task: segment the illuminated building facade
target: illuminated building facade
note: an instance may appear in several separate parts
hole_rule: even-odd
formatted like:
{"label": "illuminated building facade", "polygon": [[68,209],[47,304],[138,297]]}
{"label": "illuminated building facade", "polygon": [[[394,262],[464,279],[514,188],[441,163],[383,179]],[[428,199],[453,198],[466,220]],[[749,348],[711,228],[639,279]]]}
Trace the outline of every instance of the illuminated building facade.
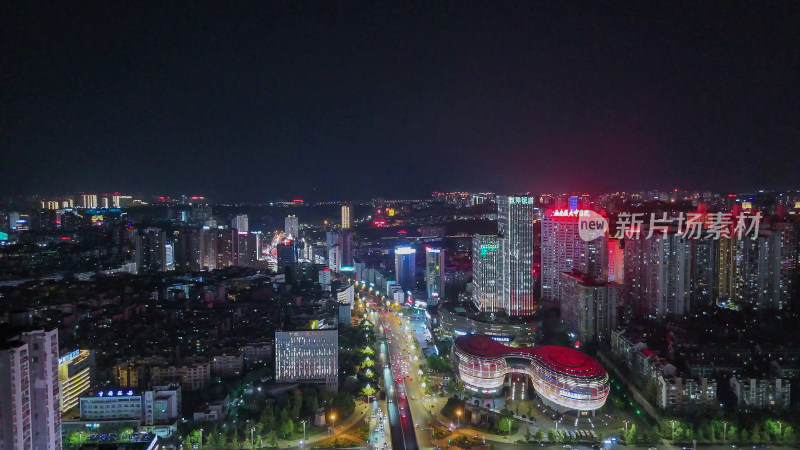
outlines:
{"label": "illuminated building facade", "polygon": [[506,313],[511,316],[528,315],[533,314],[537,311],[538,307],[534,298],[534,282],[533,269],[534,239],[533,224],[535,216],[534,198],[527,196],[497,196],[498,212],[498,232],[501,238],[500,245],[502,261],[502,279],[501,283],[503,306]]}
{"label": "illuminated building facade", "polygon": [[502,293],[500,288],[502,260],[499,248],[499,243],[497,235],[484,235],[476,234],[473,239],[473,301],[479,310],[483,312],[498,312],[503,310],[502,299]]}
{"label": "illuminated building facade", "polygon": [[395,261],[396,283],[405,291],[410,291],[414,289],[415,285],[415,260],[416,252],[415,248],[408,246],[403,246],[395,248]]}
{"label": "illuminated building facade", "polygon": [[507,374],[523,374],[529,378],[537,394],[546,405],[560,412],[575,411],[581,414],[592,412],[603,406],[609,394],[609,379],[607,373],[600,364],[588,356],[578,351],[567,347],[545,346],[530,348],[516,348],[505,346],[488,336],[478,335],[467,335],[456,339],[452,350],[459,378],[469,390],[485,394],[498,394],[502,388]]}
{"label": "illuminated building facade", "polygon": [[579,232],[580,217],[588,215],[589,210],[550,209],[546,211],[542,220],[541,243],[541,287],[542,301],[556,304],[560,304],[562,295],[561,291],[562,273],[575,270],[598,279],[607,279],[608,264],[607,235],[591,241],[586,241],[581,238]]}
{"label": "illuminated building facade", "polygon": [[342,205],[341,210],[341,228],[346,230],[352,228],[352,224],[351,205]]}
{"label": "illuminated building facade", "polygon": [[428,301],[428,305],[434,305],[438,304],[440,298],[444,298],[445,253],[444,249],[438,248],[426,247],[426,271],[425,275],[426,281],[426,288]]}
{"label": "illuminated building facade", "polygon": [[62,414],[79,405],[79,398],[92,388],[95,366],[95,359],[93,350],[75,350],[59,358],[59,379],[61,396],[60,409]]}
{"label": "illuminated building facade", "polygon": [[324,382],[329,390],[338,390],[338,330],[309,330],[307,331],[288,331],[275,333],[275,366],[277,382],[294,382],[299,381]]}
{"label": "illuminated building facade", "polygon": [[285,222],[284,233],[287,238],[294,239],[299,239],[299,221],[296,215],[290,215],[285,218]]}

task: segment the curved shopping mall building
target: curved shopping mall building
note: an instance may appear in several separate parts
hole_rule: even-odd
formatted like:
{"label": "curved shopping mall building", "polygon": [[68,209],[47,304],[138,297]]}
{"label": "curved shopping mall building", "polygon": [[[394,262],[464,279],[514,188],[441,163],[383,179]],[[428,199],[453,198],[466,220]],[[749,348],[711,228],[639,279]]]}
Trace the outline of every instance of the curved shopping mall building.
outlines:
{"label": "curved shopping mall building", "polygon": [[500,392],[507,374],[523,374],[528,376],[537,394],[545,404],[560,412],[573,411],[593,411],[604,405],[609,393],[609,382],[607,373],[597,361],[578,351],[567,347],[551,346],[542,346],[531,348],[516,348],[506,346],[485,335],[467,335],[456,339],[453,348],[453,354],[459,377],[466,387],[473,391],[486,394],[495,394]]}

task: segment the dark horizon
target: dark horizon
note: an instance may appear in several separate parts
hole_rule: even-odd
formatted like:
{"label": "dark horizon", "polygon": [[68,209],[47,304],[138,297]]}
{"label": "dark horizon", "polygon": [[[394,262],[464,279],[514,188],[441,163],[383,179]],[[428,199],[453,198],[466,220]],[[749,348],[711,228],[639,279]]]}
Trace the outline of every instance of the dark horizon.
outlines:
{"label": "dark horizon", "polygon": [[800,4],[791,1],[765,4],[547,3],[523,2],[352,3],[334,4],[275,2],[248,9],[228,4],[69,5],[9,4],[2,6],[0,149],[4,149],[0,191],[35,193],[99,192],[196,193],[224,201],[260,202],[282,198],[333,200],[391,197],[423,198],[435,190],[515,192],[599,191],[669,189],[733,192],[798,188],[795,174],[800,172],[800,92],[795,85],[800,77]]}

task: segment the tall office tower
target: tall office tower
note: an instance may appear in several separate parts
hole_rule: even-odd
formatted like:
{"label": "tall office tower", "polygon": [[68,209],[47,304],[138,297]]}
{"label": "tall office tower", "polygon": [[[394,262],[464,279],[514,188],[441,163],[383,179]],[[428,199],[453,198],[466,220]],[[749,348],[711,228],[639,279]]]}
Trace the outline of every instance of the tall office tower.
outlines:
{"label": "tall office tower", "polygon": [[110,206],[109,198],[107,197],[103,197],[102,200],[102,207],[106,209],[108,209]]}
{"label": "tall office tower", "polygon": [[82,194],[81,199],[82,197],[82,207],[85,208],[97,208],[97,195],[91,194]]}
{"label": "tall office tower", "polygon": [[139,230],[135,236],[135,259],[137,272],[148,271],[167,271],[167,244],[165,231],[154,227],[150,227]]}
{"label": "tall office tower", "polygon": [[674,233],[656,233],[648,239],[648,230],[644,230],[638,235],[624,237],[625,255],[625,277],[630,302],[638,315],[660,320],[682,317],[690,312],[692,245],[691,240]]}
{"label": "tall office tower", "polygon": [[579,272],[562,273],[562,300],[560,304],[561,318],[568,330],[575,332],[580,341],[585,342],[608,341],[612,330],[616,329],[617,319],[617,308],[621,300],[622,288],[615,283],[608,283],[604,280],[585,275]]}
{"label": "tall office tower", "polygon": [[476,234],[473,239],[472,253],[473,269],[473,301],[478,309],[483,312],[498,312],[503,311],[501,282],[502,276],[502,256],[499,250],[499,241],[497,235],[484,235]]}
{"label": "tall office tower", "polygon": [[62,414],[79,405],[79,399],[92,388],[95,368],[94,350],[87,350],[75,350],[66,355],[60,357],[58,366],[61,398],[60,399],[60,410]]}
{"label": "tall office tower", "polygon": [[293,215],[290,215],[285,218],[285,222],[284,233],[288,239],[299,239],[299,222],[297,216]]}
{"label": "tall office tower", "polygon": [[542,300],[554,303],[560,303],[561,293],[562,273],[567,272],[577,271],[600,280],[608,280],[608,238],[607,234],[591,241],[586,241],[581,238],[579,233],[580,217],[589,214],[588,210],[551,209],[546,212],[542,221],[541,246]]}
{"label": "tall office tower", "polygon": [[327,232],[326,233],[326,251],[330,251],[331,248],[335,245],[339,244],[339,233],[334,231],[329,231]]}
{"label": "tall office tower", "polygon": [[249,231],[249,222],[247,214],[239,214],[234,217],[231,222],[231,227],[241,232],[245,232],[245,233]]}
{"label": "tall office tower", "polygon": [[425,275],[427,296],[429,305],[434,305],[438,304],[440,298],[444,298],[444,289],[445,285],[444,281],[445,271],[445,251],[441,248],[426,247],[426,271]]}
{"label": "tall office tower", "polygon": [[341,248],[341,266],[353,266],[353,247],[352,235],[349,231],[339,232],[339,241],[338,243]]}
{"label": "tall office tower", "polygon": [[534,298],[534,278],[533,274],[534,266],[533,255],[534,251],[533,230],[533,223],[535,216],[535,210],[532,197],[524,196],[497,196],[498,212],[498,232],[502,240],[501,244],[502,266],[502,295],[504,309],[508,315],[513,316],[533,314],[537,311],[538,306]]}
{"label": "tall office tower", "polygon": [[310,331],[279,331],[275,333],[275,365],[276,381],[281,383],[301,381],[310,382],[323,382],[329,390],[336,391],[338,387],[338,330],[312,330]]}
{"label": "tall office tower", "polygon": [[352,217],[351,212],[352,209],[350,205],[344,204],[341,208],[341,228],[344,230],[350,229],[352,226]]}
{"label": "tall office tower", "polygon": [[395,247],[395,263],[396,283],[401,287],[404,292],[410,291],[415,288],[415,260],[416,252],[415,248],[408,246]]}
{"label": "tall office tower", "polygon": [[60,450],[62,446],[60,408],[59,409],[58,329],[26,331],[0,347],[0,448],[19,449],[47,449]]}
{"label": "tall office tower", "polygon": [[328,250],[327,255],[328,268],[335,273],[339,273],[342,265],[342,255],[341,248],[339,244],[335,244]]}

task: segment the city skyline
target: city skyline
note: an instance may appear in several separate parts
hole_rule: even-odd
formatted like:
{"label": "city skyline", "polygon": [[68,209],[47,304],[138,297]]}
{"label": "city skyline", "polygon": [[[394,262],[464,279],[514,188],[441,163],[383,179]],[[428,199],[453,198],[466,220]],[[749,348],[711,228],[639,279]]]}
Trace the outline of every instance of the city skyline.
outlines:
{"label": "city skyline", "polygon": [[245,10],[225,5],[210,7],[91,5],[7,5],[3,7],[4,51],[0,74],[3,80],[0,146],[13,156],[0,170],[7,189],[23,192],[129,190],[202,192],[217,199],[255,202],[262,198],[352,198],[394,195],[415,199],[436,188],[510,192],[574,190],[622,190],[683,187],[726,191],[792,188],[800,160],[794,156],[798,142],[798,29],[790,19],[799,15],[797,4],[741,5],[626,3],[603,5],[508,2],[500,5],[440,2],[434,5],[355,3],[326,8],[300,2]]}

